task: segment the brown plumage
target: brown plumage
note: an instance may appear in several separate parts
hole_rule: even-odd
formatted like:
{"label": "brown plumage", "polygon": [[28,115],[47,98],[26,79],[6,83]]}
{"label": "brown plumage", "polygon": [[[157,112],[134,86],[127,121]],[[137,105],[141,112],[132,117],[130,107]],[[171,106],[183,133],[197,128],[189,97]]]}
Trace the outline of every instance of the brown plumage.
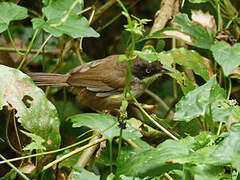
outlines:
{"label": "brown plumage", "polygon": [[[37,85],[60,86],[71,86],[70,90],[73,94],[77,95],[77,98],[80,103],[91,108],[93,110],[102,112],[110,110],[114,110],[119,109],[122,99],[122,93],[125,86],[126,61],[119,61],[120,55],[113,55],[107,57],[103,59],[96,60],[79,66],[71,70],[69,73],[65,74],[39,73],[30,73],[28,74],[33,80]],[[131,63],[131,71],[132,75],[130,84],[130,88],[133,94],[137,97],[141,95],[151,82],[157,78],[160,74],[169,71],[162,67],[160,63],[156,61],[152,63],[145,61],[139,58],[135,58]],[[145,81],[145,79],[149,79],[152,78],[151,81]],[[131,99],[128,97],[129,101]]]}

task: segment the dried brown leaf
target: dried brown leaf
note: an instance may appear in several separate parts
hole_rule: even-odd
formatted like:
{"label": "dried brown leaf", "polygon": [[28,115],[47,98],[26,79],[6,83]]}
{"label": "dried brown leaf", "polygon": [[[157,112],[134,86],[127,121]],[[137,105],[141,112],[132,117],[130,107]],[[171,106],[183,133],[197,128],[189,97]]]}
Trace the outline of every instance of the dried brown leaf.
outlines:
{"label": "dried brown leaf", "polygon": [[213,31],[216,27],[216,25],[214,17],[207,12],[205,13],[200,10],[196,11],[192,10],[194,11],[190,11],[192,12],[192,21],[201,26],[205,29],[209,31]]}
{"label": "dried brown leaf", "polygon": [[[240,67],[238,67],[234,69],[231,73],[232,74],[231,78],[234,79],[240,79]],[[234,76],[234,74],[235,74],[235,75]]]}
{"label": "dried brown leaf", "polygon": [[213,75],[213,66],[212,62],[208,59],[204,57],[203,58],[203,62],[208,69],[208,74],[210,79]]}
{"label": "dried brown leaf", "polygon": [[168,31],[163,31],[162,34],[169,36],[174,36],[174,37],[184,41],[190,44],[194,43],[193,42],[192,38],[188,35],[182,32],[177,31],[173,30],[166,30]]}

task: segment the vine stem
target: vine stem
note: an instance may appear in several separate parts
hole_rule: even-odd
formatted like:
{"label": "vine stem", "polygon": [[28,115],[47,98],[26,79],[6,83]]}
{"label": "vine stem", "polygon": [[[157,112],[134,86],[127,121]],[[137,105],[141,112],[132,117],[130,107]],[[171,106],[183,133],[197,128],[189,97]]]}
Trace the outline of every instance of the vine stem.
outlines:
{"label": "vine stem", "polygon": [[[232,89],[232,85],[231,78],[228,78],[229,84],[228,92],[227,96],[227,100],[231,99],[230,98],[231,93]],[[220,135],[222,126],[223,124],[223,122],[220,122],[219,125],[217,133],[217,135]]]}
{"label": "vine stem", "polygon": [[[121,17],[123,15],[120,13],[116,15],[117,16],[112,17],[112,19],[106,23],[101,27],[97,28],[97,32],[104,30],[106,28]],[[138,3],[142,0],[135,0],[137,1],[133,2],[133,4],[128,7],[127,10],[131,9],[132,8]]]}
{"label": "vine stem", "polygon": [[[131,79],[131,72],[130,68],[131,64],[130,58],[132,55],[134,51],[135,47],[135,40],[133,32],[131,30],[131,43],[128,47],[127,58],[126,63],[127,65],[125,77],[125,87],[123,93],[122,102],[126,101],[127,97],[127,93],[131,92],[130,91],[129,86]],[[123,10],[127,19],[127,21],[130,27],[130,29],[133,29],[133,25],[129,14],[128,11],[124,5],[121,1],[122,0],[117,0],[118,3]],[[118,159],[119,157],[121,151],[122,141],[122,136],[123,130],[124,129],[120,128],[119,142],[118,147]],[[120,123],[124,123],[124,118],[126,114],[126,108],[124,107],[121,113],[120,118]]]}
{"label": "vine stem", "polygon": [[[22,178],[26,180],[30,180],[28,177],[19,170],[17,170],[19,169],[12,164],[13,163],[7,162],[6,162],[9,166],[17,172]],[[7,159],[5,157],[0,154],[0,158],[4,160],[5,162]]]}
{"label": "vine stem", "polygon": [[144,115],[153,123],[164,132],[173,139],[178,141],[179,139],[175,136],[162,126],[149,115],[141,106],[131,92],[129,92],[130,95],[133,100],[136,104],[137,106]]}
{"label": "vine stem", "polygon": [[63,151],[67,149],[69,149],[85,142],[89,140],[94,137],[96,136],[92,136],[76,143],[63,148],[51,151],[45,152],[34,154],[29,155],[21,157],[11,159],[7,159],[3,161],[0,161],[0,164],[2,164],[15,161],[21,160],[34,157],[46,155],[56,153]]}
{"label": "vine stem", "polygon": [[229,85],[227,97],[227,100],[231,99],[230,98],[231,93],[232,89],[232,84],[231,79],[232,78],[228,77]]}
{"label": "vine stem", "polygon": [[10,42],[16,52],[21,56],[25,55],[23,54],[25,53],[20,52],[17,48],[14,42],[10,31],[8,27],[7,29],[8,34],[10,41]]}
{"label": "vine stem", "polygon": [[221,135],[220,134],[223,122],[220,122],[217,133],[217,136]]}
{"label": "vine stem", "polygon": [[109,143],[109,148],[110,162],[110,173],[114,172],[113,171],[113,167],[112,156],[113,156],[112,149],[112,139],[108,141]]}
{"label": "vine stem", "polygon": [[38,48],[38,50],[34,56],[35,57],[31,58],[32,59],[27,62],[29,63],[33,60],[42,52],[44,47],[53,35],[52,34],[48,36],[41,46],[39,50]]}
{"label": "vine stem", "polygon": [[65,155],[60,158],[53,161],[47,165],[43,167],[42,171],[44,171],[60,162],[74,155],[75,154],[76,154],[90,147],[102,142],[106,140],[105,138],[102,138],[98,139],[95,141],[86,145],[76,149]]}
{"label": "vine stem", "polygon": [[217,30],[220,31],[222,30],[222,18],[221,17],[220,6],[218,2],[217,7],[217,11],[218,19],[218,23]]}
{"label": "vine stem", "polygon": [[36,38],[39,31],[39,29],[37,29],[34,33],[33,37],[26,51],[22,60],[17,69],[21,69],[21,68],[26,60],[27,58],[27,56],[32,48],[34,42]]}
{"label": "vine stem", "polygon": [[[17,51],[13,48],[4,47],[0,47],[0,51],[7,52],[15,52]],[[45,54],[51,54],[56,55],[54,54],[59,54],[60,50],[58,49],[54,49],[56,50],[48,50],[44,51]],[[40,50],[38,49],[32,49],[31,48],[30,53],[36,53]],[[17,50],[24,53],[25,52],[28,50],[22,48],[18,48]],[[43,53],[44,52],[42,51],[39,53]]]}
{"label": "vine stem", "polygon": [[[69,149],[76,146],[81,144],[97,136],[98,135],[94,135],[92,136],[87,138],[83,140],[73,144],[60,149],[55,150],[46,152],[39,153],[26,156],[22,157],[15,158],[2,161],[0,161],[0,164],[2,164],[6,163],[20,160],[29,158],[34,157],[45,155],[51,154],[63,151],[67,149]],[[101,134],[111,128],[118,123],[117,122],[113,123],[113,124],[102,131],[99,133]],[[77,138],[79,138],[92,131],[88,131],[84,133]]]}

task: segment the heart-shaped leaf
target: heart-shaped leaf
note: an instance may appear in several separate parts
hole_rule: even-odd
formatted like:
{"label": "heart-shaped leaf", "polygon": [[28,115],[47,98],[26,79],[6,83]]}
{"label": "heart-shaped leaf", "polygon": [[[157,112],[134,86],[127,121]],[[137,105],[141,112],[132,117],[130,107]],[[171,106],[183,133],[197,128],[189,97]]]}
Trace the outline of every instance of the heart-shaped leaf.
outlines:
{"label": "heart-shaped leaf", "polygon": [[17,5],[11,2],[1,2],[0,5],[0,32],[2,32],[6,30],[7,29],[10,22],[16,20],[20,20],[24,19],[28,16],[27,9],[23,7]]}
{"label": "heart-shaped leaf", "polygon": [[52,34],[57,37],[62,36],[60,35],[66,34],[74,38],[83,37],[99,37],[99,35],[94,29],[90,27],[88,21],[85,17],[81,16],[78,16],[77,13],[82,9],[81,4],[77,3],[70,13],[69,8],[76,2],[73,0],[56,0],[50,5],[44,8],[43,9],[43,14],[48,18],[47,22],[40,18],[34,18],[31,20],[35,29],[40,28]]}
{"label": "heart-shaped leaf", "polygon": [[190,92],[179,101],[176,106],[176,112],[173,119],[177,120],[184,121],[188,122],[194,118],[205,115],[205,113],[207,113],[209,109],[209,105],[210,105],[216,101],[224,100],[224,90],[220,88],[216,81],[216,76],[213,76],[207,83],[201,86]]}
{"label": "heart-shaped leaf", "polygon": [[233,70],[234,69],[240,65],[240,43],[236,43],[233,47],[230,47],[226,42],[222,41],[220,42],[216,42],[213,46],[212,44],[211,50],[215,59],[223,69],[225,75],[228,76]]}

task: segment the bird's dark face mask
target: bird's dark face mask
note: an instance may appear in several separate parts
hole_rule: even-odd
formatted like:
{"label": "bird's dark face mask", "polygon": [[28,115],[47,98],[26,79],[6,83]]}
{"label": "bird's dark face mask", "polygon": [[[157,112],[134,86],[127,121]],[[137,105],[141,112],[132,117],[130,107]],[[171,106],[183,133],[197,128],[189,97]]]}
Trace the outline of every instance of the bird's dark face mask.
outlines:
{"label": "bird's dark face mask", "polygon": [[163,65],[158,61],[150,62],[143,60],[139,58],[138,58],[134,60],[133,61],[131,65],[131,72],[133,76],[138,78],[138,79],[142,80],[146,78],[151,77],[155,75],[165,73],[170,72],[172,71],[161,66]]}

